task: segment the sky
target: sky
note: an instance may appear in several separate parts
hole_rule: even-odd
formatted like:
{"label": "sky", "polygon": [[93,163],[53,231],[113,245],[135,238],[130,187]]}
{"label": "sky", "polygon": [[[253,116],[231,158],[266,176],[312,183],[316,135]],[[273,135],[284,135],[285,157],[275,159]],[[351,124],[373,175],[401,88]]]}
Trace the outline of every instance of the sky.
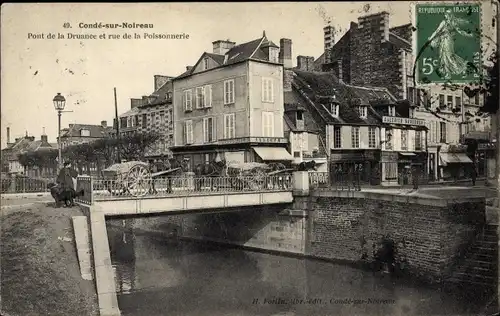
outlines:
{"label": "sky", "polygon": [[[117,89],[118,112],[122,113],[130,109],[130,98],[137,98],[152,93],[154,89],[153,75],[177,76],[186,70],[186,66],[194,64],[204,51],[212,52],[212,41],[229,39],[237,44],[260,38],[264,30],[268,38],[278,44],[280,38],[292,38],[292,57],[295,65],[297,55],[320,57],[323,51],[323,27],[329,22],[338,29],[337,40],[347,30],[351,21],[356,21],[361,16],[386,10],[391,14],[390,27],[411,23],[411,3],[403,1],[365,3],[361,2],[253,3],[164,3],[136,4],[132,3],[106,4],[2,4],[1,13],[1,148],[6,146],[6,127],[10,127],[10,141],[27,133],[39,139],[44,129],[50,142],[56,142],[57,132],[57,116],[52,100],[59,91],[66,99],[66,110],[71,111],[62,115],[62,129],[73,123],[97,124],[106,119],[111,126],[114,116],[114,100],[113,87]],[[189,33],[189,39],[47,39],[48,33],[75,34],[140,34],[142,38],[144,33]],[[97,22],[108,23],[144,23],[153,24],[153,29],[89,29],[79,28],[80,23],[92,24]],[[44,39],[32,38],[43,33]],[[72,28],[65,28],[64,23],[69,23]]]}

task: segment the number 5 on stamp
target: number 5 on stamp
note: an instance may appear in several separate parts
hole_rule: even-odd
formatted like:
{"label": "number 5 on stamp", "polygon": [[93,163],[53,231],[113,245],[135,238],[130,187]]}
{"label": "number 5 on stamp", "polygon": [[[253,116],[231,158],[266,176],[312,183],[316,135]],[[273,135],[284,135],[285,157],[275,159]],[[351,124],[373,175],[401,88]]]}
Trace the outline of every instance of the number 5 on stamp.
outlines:
{"label": "number 5 on stamp", "polygon": [[417,83],[421,84],[438,83],[472,83],[477,82],[482,71],[481,50],[481,3],[441,4],[426,4],[415,4],[416,42],[416,69]]}

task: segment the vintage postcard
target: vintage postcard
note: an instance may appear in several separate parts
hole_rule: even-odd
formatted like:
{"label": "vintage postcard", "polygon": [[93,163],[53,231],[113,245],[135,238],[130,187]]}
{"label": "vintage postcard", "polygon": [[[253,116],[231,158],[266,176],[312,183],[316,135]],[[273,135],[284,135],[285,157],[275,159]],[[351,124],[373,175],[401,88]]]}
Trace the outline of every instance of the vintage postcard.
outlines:
{"label": "vintage postcard", "polygon": [[1,315],[251,316],[374,315],[496,315],[499,310],[499,259],[500,117],[498,93],[498,1],[441,1],[173,3],[4,3],[0,10],[1,135],[0,310]]}

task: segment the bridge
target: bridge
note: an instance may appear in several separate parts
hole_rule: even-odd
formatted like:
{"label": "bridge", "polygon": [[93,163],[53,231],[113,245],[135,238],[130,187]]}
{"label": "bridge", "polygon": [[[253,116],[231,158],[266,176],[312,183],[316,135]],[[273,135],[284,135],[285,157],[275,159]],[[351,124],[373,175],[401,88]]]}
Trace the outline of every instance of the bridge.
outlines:
{"label": "bridge", "polygon": [[87,176],[79,176],[77,180],[77,191],[83,190],[83,196],[78,197],[75,202],[86,208],[97,209],[106,216],[131,215],[162,213],[174,212],[179,213],[196,210],[211,209],[217,210],[237,207],[287,203],[293,203],[294,175],[290,174],[265,176],[259,179],[252,177],[191,177],[187,176],[168,178],[157,178],[144,180],[140,183],[125,183],[119,180],[111,180],[97,179]]}

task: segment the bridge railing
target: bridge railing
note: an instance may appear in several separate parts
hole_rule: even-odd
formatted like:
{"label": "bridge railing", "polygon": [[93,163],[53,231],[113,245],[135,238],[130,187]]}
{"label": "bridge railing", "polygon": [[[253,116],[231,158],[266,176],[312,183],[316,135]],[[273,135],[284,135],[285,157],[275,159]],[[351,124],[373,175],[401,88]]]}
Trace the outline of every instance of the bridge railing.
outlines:
{"label": "bridge railing", "polygon": [[268,192],[293,191],[293,179],[291,174],[281,174],[279,175],[265,176],[260,178],[252,177],[178,177],[146,179],[137,182],[131,181],[110,180],[98,179],[85,179],[82,183],[82,187],[91,183],[92,191],[92,195],[82,197],[82,200],[92,203],[92,201],[114,200],[121,199],[134,199],[164,197],[212,194],[247,192]]}
{"label": "bridge railing", "polygon": [[322,188],[327,189],[340,190],[359,191],[361,188],[359,175],[355,173],[344,173],[322,172],[309,172],[309,187],[312,189],[320,189]]}
{"label": "bridge railing", "polygon": [[93,181],[92,177],[88,176],[78,176],[77,179],[76,191],[78,196],[75,199],[75,201],[83,204],[90,205],[92,204],[93,200],[93,184],[92,186]]}
{"label": "bridge railing", "polygon": [[1,194],[14,193],[38,193],[49,192],[48,184],[55,181],[52,179],[38,178],[20,177],[11,177],[7,178],[1,178]]}

